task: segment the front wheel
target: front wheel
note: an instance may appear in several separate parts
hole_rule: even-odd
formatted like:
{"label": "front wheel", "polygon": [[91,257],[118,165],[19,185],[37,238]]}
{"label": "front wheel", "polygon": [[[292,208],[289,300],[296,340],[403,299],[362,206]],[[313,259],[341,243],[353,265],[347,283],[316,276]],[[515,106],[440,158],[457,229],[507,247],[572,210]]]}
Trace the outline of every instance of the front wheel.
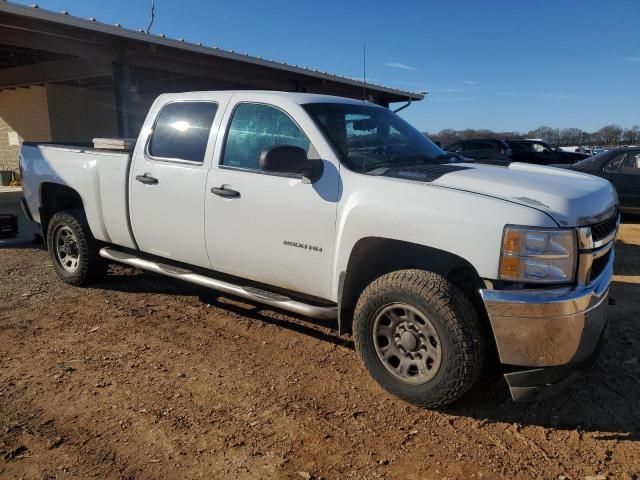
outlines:
{"label": "front wheel", "polygon": [[457,287],[440,275],[422,270],[403,270],[384,275],[369,285],[362,294],[355,309],[353,330],[356,348],[366,368],[378,383],[389,392],[409,402],[426,407],[439,407],[451,403],[468,391],[478,378],[484,361],[485,343],[475,310],[468,299]]}
{"label": "front wheel", "polygon": [[67,283],[76,286],[83,286],[101,280],[107,268],[107,262],[98,255],[99,247],[90,230],[83,211],[79,209],[59,211],[53,215],[48,225],[47,238],[47,246],[56,272],[61,279]]}

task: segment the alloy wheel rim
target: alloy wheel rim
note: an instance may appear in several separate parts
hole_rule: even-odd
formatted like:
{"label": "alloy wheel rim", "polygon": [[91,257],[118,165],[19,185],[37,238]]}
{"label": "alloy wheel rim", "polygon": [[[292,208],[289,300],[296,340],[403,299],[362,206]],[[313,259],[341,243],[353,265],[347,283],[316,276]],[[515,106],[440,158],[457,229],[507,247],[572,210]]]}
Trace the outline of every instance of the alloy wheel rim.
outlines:
{"label": "alloy wheel rim", "polygon": [[54,247],[57,260],[64,270],[70,273],[75,272],[78,268],[80,259],[80,255],[77,238],[75,234],[70,227],[64,225],[58,227],[54,233]]}
{"label": "alloy wheel rim", "polygon": [[373,325],[373,341],[376,354],[385,369],[395,377],[403,381],[414,385],[426,383],[434,378],[440,367],[442,360],[442,349],[440,339],[434,326],[427,316],[412,306],[402,303],[395,303],[382,308],[376,315]]}

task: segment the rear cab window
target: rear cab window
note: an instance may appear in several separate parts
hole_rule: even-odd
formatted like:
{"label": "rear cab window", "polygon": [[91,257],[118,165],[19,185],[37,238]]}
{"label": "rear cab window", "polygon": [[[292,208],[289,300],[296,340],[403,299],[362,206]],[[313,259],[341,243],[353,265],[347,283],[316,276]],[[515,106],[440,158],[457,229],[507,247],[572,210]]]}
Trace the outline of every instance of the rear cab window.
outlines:
{"label": "rear cab window", "polygon": [[159,113],[147,145],[147,153],[152,159],[184,162],[198,164],[203,164],[211,129],[218,107],[217,103],[201,101],[184,102],[174,102],[166,104]]}

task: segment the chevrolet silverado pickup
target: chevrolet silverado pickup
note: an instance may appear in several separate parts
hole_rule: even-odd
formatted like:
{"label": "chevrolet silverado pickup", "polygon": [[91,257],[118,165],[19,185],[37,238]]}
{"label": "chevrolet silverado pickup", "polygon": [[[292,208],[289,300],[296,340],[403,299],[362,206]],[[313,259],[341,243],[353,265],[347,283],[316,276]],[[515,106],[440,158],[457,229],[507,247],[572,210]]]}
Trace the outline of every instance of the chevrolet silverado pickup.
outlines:
{"label": "chevrolet silverado pickup", "polygon": [[617,195],[608,181],[577,172],[519,163],[502,166],[475,164],[439,148],[389,109],[363,101],[304,93],[241,91],[162,94],[152,106],[131,151],[68,145],[24,144],[21,153],[25,212],[41,226],[57,275],[67,283],[78,287],[101,280],[109,262],[119,262],[306,317],[334,321],[340,332],[351,333],[362,364],[383,388],[409,402],[434,408],[457,400],[475,384],[486,358],[498,359],[514,400],[536,399],[557,391],[597,356],[607,322],[607,305],[614,258],[613,246],[619,222]]}

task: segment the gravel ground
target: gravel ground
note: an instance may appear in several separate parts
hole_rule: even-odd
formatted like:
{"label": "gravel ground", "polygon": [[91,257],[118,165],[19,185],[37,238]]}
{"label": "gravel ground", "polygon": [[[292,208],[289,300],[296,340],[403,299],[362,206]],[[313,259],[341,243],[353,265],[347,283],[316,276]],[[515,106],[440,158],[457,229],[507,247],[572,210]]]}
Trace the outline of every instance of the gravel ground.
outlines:
{"label": "gravel ground", "polygon": [[30,246],[0,249],[0,478],[87,479],[227,478],[326,479],[530,479],[636,479],[640,473],[640,323],[640,225],[632,221],[623,225],[617,247],[617,260],[608,338],[600,360],[563,393],[537,404],[513,404],[499,374],[487,373],[469,395],[444,411],[432,411],[411,406],[385,393],[369,378],[357,360],[350,337],[340,336],[326,326],[218,296],[213,292],[131,269],[114,266],[104,283],[84,289],[70,287],[57,280],[46,251]]}

